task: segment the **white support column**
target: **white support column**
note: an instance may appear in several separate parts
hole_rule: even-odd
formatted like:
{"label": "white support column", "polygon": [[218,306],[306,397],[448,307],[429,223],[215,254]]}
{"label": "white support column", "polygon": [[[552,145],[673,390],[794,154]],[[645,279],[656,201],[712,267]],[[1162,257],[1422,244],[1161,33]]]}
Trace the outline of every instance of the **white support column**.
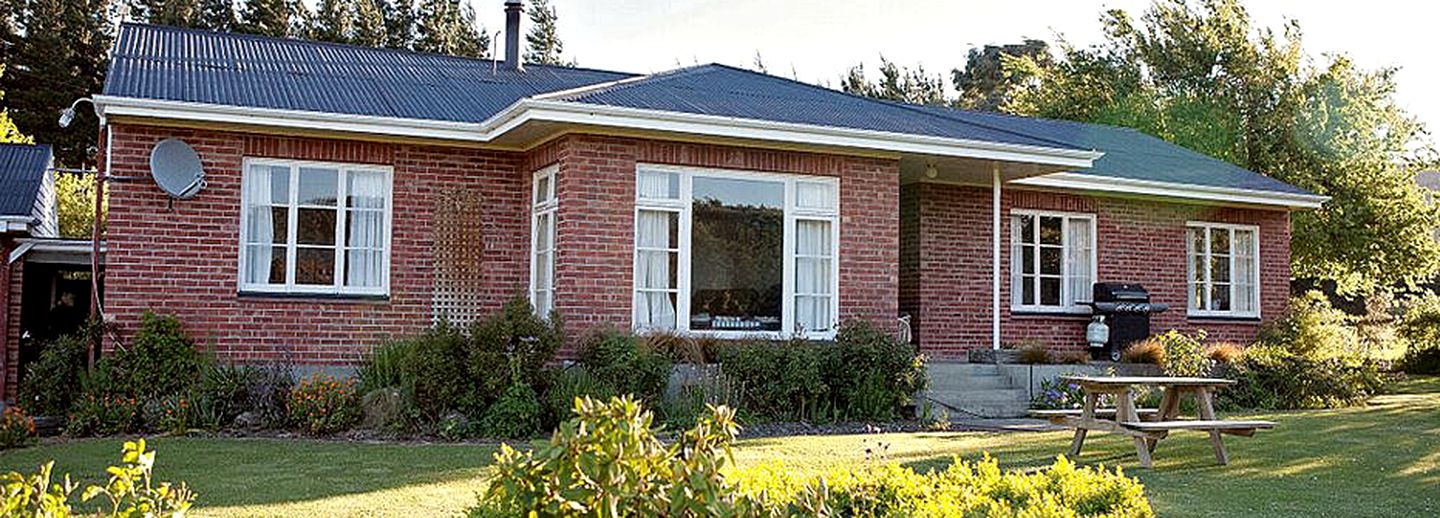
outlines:
{"label": "white support column", "polygon": [[1000,272],[1001,264],[1001,177],[999,163],[995,162],[992,167],[992,280],[992,349],[998,351],[1001,346],[1001,293],[1001,276]]}

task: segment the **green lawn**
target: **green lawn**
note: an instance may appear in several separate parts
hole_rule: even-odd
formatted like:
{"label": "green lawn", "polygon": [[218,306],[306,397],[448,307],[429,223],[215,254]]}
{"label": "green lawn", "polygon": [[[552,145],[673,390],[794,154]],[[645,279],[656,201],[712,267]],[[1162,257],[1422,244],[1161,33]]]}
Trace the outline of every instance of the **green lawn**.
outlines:
{"label": "green lawn", "polygon": [[[1186,432],[1161,442],[1156,454],[1155,469],[1126,471],[1142,480],[1160,516],[1440,516],[1440,378],[1408,381],[1396,394],[1376,398],[1368,408],[1260,414],[1249,416],[1279,421],[1278,429],[1247,438],[1227,437],[1233,463],[1227,467],[1214,466],[1206,435]],[[453,514],[471,503],[481,484],[494,447],[473,445],[409,445],[249,439],[152,438],[160,479],[188,481],[200,495],[198,516],[424,516]],[[1068,447],[1069,434],[920,433],[747,440],[736,451],[741,465],[779,460],[794,469],[821,470],[863,462],[866,448],[885,451],[889,459],[922,468],[946,465],[953,454],[975,459],[987,451],[1011,468],[1021,469],[1044,465]],[[60,443],[0,453],[0,468],[31,470],[46,458],[57,458],[57,471],[93,477],[118,457],[120,440],[107,439]],[[1135,466],[1131,444],[1102,434],[1088,440],[1083,462]]]}

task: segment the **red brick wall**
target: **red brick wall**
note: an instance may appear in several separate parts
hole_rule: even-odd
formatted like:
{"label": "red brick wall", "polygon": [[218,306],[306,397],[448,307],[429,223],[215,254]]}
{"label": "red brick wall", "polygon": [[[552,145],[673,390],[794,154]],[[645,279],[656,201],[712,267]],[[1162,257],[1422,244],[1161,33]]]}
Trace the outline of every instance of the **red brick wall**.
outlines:
{"label": "red brick wall", "polygon": [[[444,223],[433,216],[447,195],[483,199],[485,236],[483,260],[483,305],[492,309],[524,290],[529,275],[524,251],[529,247],[524,190],[529,184],[519,173],[519,155],[444,147],[246,135],[226,132],[114,125],[113,169],[115,175],[139,177],[139,181],[111,183],[107,260],[106,311],[128,336],[145,310],[178,315],[198,342],[212,346],[223,360],[264,361],[289,350],[298,363],[353,363],[368,348],[388,336],[412,334],[431,324],[435,226]],[[338,300],[317,298],[293,299],[237,296],[238,240],[241,162],[247,156],[384,164],[394,166],[391,294],[387,301]],[[148,152],[158,140],[169,137],[181,137],[199,151],[207,172],[207,188],[193,199],[173,202],[148,180]]]}
{"label": "red brick wall", "polygon": [[[112,184],[107,262],[107,310],[127,337],[145,310],[179,315],[197,341],[212,346],[223,360],[264,361],[289,352],[297,362],[319,364],[350,364],[383,338],[415,333],[430,325],[437,278],[436,231],[444,225],[480,225],[482,253],[468,256],[481,265],[464,265],[481,310],[489,312],[528,288],[529,192],[532,171],[558,163],[557,304],[574,338],[598,324],[630,325],[635,163],[659,163],[837,176],[841,178],[841,318],[867,318],[893,326],[898,278],[898,163],[888,160],[595,136],[566,136],[524,154],[445,147],[251,135],[229,132],[118,125],[114,128],[114,174],[142,179]],[[237,295],[241,160],[247,156],[384,164],[394,167],[391,297],[382,301],[311,298],[295,299]],[[193,199],[173,202],[148,180],[148,153],[155,143],[167,137],[181,137],[198,149],[206,168],[208,187]],[[480,221],[452,222],[443,208],[465,200],[480,200]]]}
{"label": "red brick wall", "polygon": [[637,162],[829,176],[840,177],[841,226],[840,257],[840,318],[863,318],[891,328],[898,308],[895,296],[898,290],[899,204],[898,162],[890,160],[598,136],[571,135],[534,151],[533,167],[558,162],[557,305],[574,337],[597,324],[631,322],[634,207],[634,178]]}
{"label": "red brick wall", "polygon": [[[1150,291],[1153,301],[1167,303],[1171,309],[1152,320],[1152,331],[1205,329],[1215,340],[1252,341],[1261,323],[1186,317],[1185,222],[1198,221],[1253,224],[1260,226],[1261,272],[1261,315],[1266,322],[1282,315],[1288,295],[1289,271],[1289,221],[1288,212],[1199,205],[1006,189],[1002,198],[1002,321],[1002,343],[1008,344],[1027,339],[1039,339],[1056,348],[1082,349],[1087,318],[1010,314],[1009,211],[1013,208],[1080,212],[1097,215],[1098,281],[1139,282]],[[912,300],[919,323],[916,334],[924,350],[936,357],[958,358],[969,348],[988,347],[991,339],[991,191],[987,188],[921,184],[905,188],[906,221],[902,226],[915,229],[903,235],[919,244],[902,244],[903,250],[915,249],[916,260],[904,262],[901,300]]]}
{"label": "red brick wall", "polygon": [[14,246],[12,238],[8,236],[0,236],[0,260],[7,261],[0,265],[0,363],[3,367],[4,378],[0,383],[0,400],[13,401],[18,391],[18,377],[19,347],[21,322],[20,317],[22,297],[23,261],[12,264],[8,262],[9,255]]}

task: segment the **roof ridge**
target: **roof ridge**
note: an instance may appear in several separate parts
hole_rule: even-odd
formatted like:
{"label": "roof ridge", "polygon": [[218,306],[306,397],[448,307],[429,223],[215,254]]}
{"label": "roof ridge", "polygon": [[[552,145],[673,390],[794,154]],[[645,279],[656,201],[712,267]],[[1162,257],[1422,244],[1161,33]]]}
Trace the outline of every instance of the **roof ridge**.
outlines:
{"label": "roof ridge", "polygon": [[[267,41],[294,44],[344,48],[357,50],[421,56],[431,56],[439,58],[483,63],[487,65],[500,64],[500,60],[492,58],[481,58],[407,49],[400,49],[388,47],[376,47],[325,41],[247,33],[218,31],[207,29],[126,21],[121,23],[122,31],[125,27],[150,28],[237,39]],[[581,67],[525,63],[526,67],[603,73],[630,76],[638,74],[613,70]],[[121,54],[127,57],[139,57],[142,55],[128,54]]]}
{"label": "roof ridge", "polygon": [[579,97],[605,92],[617,91],[643,84],[671,79],[692,73],[705,68],[711,68],[714,64],[708,64],[694,65],[645,74],[636,75],[605,83],[584,86],[572,89],[545,93],[534,97],[541,98],[548,96],[554,96],[563,100],[569,101]]}

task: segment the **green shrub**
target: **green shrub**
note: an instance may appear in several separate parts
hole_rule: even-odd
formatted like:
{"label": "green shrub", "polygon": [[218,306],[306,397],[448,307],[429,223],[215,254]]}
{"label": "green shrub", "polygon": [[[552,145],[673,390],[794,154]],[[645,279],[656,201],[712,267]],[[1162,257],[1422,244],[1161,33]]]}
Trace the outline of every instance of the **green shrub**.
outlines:
{"label": "green shrub", "polygon": [[146,405],[147,421],[148,427],[152,430],[173,435],[183,435],[200,422],[200,417],[195,403],[188,395],[170,395],[152,401]]}
{"label": "green shrub", "polygon": [[105,470],[111,476],[105,486],[91,485],[83,492],[82,500],[87,502],[103,495],[107,501],[102,503],[100,516],[113,517],[183,517],[193,504],[195,496],[183,482],[176,485],[163,482],[152,482],[155,452],[147,452],[144,438],[134,442],[126,442],[123,448],[122,463]]}
{"label": "green shrub", "polygon": [[[409,359],[401,362],[407,374],[402,378],[413,380],[415,401],[421,413],[429,419],[437,419],[453,409],[468,413],[477,413],[483,406],[476,396],[476,381],[470,376],[467,368],[469,344],[464,331],[443,321],[420,335],[407,340],[408,344],[390,346],[409,353]],[[485,376],[489,378],[509,379],[499,373],[505,372],[498,368]]]}
{"label": "green shrub", "polygon": [[1270,344],[1258,344],[1248,349],[1241,361],[1225,366],[1222,375],[1237,381],[1236,385],[1220,393],[1221,405],[1232,408],[1283,409],[1336,408],[1363,404],[1383,388],[1384,378],[1374,361],[1333,357],[1315,357],[1299,354]]}
{"label": "green shrub", "polygon": [[974,464],[955,458],[947,469],[920,473],[891,462],[858,468],[839,468],[822,477],[807,475],[773,464],[742,471],[734,477],[744,499],[750,502],[748,516],[817,516],[918,517],[979,516],[1028,516],[1041,517],[1088,516],[1119,518],[1138,518],[1155,516],[1141,484],[1118,469],[1079,467],[1062,456],[1048,469],[1031,472],[1002,472],[994,459],[987,458]]}
{"label": "green shrub", "polygon": [[484,437],[517,439],[530,437],[540,432],[544,411],[540,404],[538,394],[528,385],[518,382],[513,384],[488,408],[478,424],[480,432]]}
{"label": "green shrub", "polygon": [[240,365],[214,364],[207,368],[201,377],[199,385],[189,395],[195,406],[195,420],[190,424],[203,428],[214,429],[227,425],[243,412],[251,409],[250,388],[257,380],[261,374],[257,367]]}
{"label": "green shrub", "polygon": [[74,400],[88,364],[86,356],[94,335],[92,328],[88,327],[78,332],[62,336],[44,345],[37,359],[28,366],[20,381],[18,402],[26,407],[31,414],[43,416],[63,416],[69,411]]}
{"label": "green shrub", "polygon": [[260,366],[255,369],[255,375],[248,380],[246,391],[249,411],[254,412],[263,426],[270,428],[284,428],[289,418],[288,406],[292,389],[295,384],[295,376],[293,364],[282,360]]}
{"label": "green shrub", "polygon": [[[477,408],[482,408],[494,401],[515,381],[533,387],[541,381],[544,367],[554,359],[555,353],[564,342],[563,324],[558,314],[551,313],[548,320],[536,315],[527,298],[519,297],[507,303],[498,314],[476,322],[470,329],[469,369],[468,376],[475,380]],[[494,374],[511,371],[514,378]]]}
{"label": "green shrub", "polygon": [[545,426],[550,427],[570,418],[576,399],[587,396],[598,400],[608,400],[617,395],[614,388],[588,372],[584,366],[574,365],[569,367],[552,370],[543,399],[545,407]]}
{"label": "green shrub", "polygon": [[693,365],[693,374],[681,378],[679,386],[673,395],[662,400],[658,410],[666,429],[679,430],[691,426],[699,418],[708,413],[711,406],[737,407],[740,399],[735,388],[728,378],[714,365]]}
{"label": "green shrub", "polygon": [[384,343],[374,348],[363,360],[356,372],[361,392],[367,393],[384,388],[394,388],[413,387],[414,381],[406,363],[411,357],[416,344],[411,340],[398,340]]}
{"label": "green shrub", "polygon": [[76,401],[66,423],[66,434],[73,436],[109,435],[141,431],[143,423],[142,402],[132,397],[109,394],[98,396],[87,392]]}
{"label": "green shrub", "polygon": [[62,478],[63,482],[52,482],[53,460],[40,466],[38,473],[29,475],[11,471],[0,477],[0,487],[3,487],[3,501],[0,501],[0,516],[7,518],[69,518],[73,513],[68,501],[75,488],[67,475]]}
{"label": "green shrub", "polygon": [[1397,330],[1398,334],[1408,342],[1408,348],[1400,361],[1400,368],[1407,373],[1416,374],[1440,374],[1440,296],[1430,294],[1410,300],[1407,305]]}
{"label": "green shrub", "polygon": [[575,417],[560,426],[549,442],[524,453],[503,445],[495,457],[495,476],[468,515],[474,517],[547,516],[743,516],[734,496],[735,490],[720,473],[730,459],[730,445],[738,431],[732,411],[717,407],[669,445],[660,441],[652,427],[652,415],[631,397],[621,397],[605,403],[586,397],[575,401]]}
{"label": "green shrub", "polygon": [[142,317],[141,324],[130,343],[119,346],[109,355],[102,359],[98,368],[108,371],[118,393],[143,399],[181,393],[193,387],[208,366],[208,362],[185,333],[181,322],[173,316],[161,316],[146,312]]}
{"label": "green shrub", "polygon": [[786,342],[754,342],[734,344],[720,349],[721,371],[734,385],[739,397],[741,410],[748,416],[764,419],[783,420],[830,419],[834,409],[827,398],[828,389],[822,377],[819,345],[799,340]]}
{"label": "green shrub", "polygon": [[28,445],[32,442],[36,434],[35,421],[18,406],[7,406],[0,415],[0,450],[9,449]]}
{"label": "green shrub", "polygon": [[863,320],[847,320],[840,325],[834,343],[821,345],[819,349],[822,359],[822,380],[827,387],[832,406],[842,416],[848,419],[877,421],[895,419],[901,407],[910,402],[915,393],[925,388],[926,378],[923,356],[918,355],[911,345],[898,342],[894,337]]}
{"label": "green shrub", "polygon": [[1342,311],[1334,308],[1324,294],[1311,290],[1304,295],[1292,298],[1285,317],[1263,328],[1260,334],[1259,342],[1282,348],[1297,355],[1309,358],[1352,358],[1361,350],[1359,337],[1353,327],[1349,325],[1350,318]]}
{"label": "green shrub", "polygon": [[663,394],[669,380],[672,364],[665,355],[649,347],[647,341],[630,333],[611,330],[603,330],[591,335],[581,347],[579,362],[590,374],[613,389],[616,394],[630,394],[650,405],[656,405]]}
{"label": "green shrub", "polygon": [[292,391],[288,407],[291,422],[305,432],[316,435],[333,433],[349,429],[359,422],[361,415],[354,381],[349,379],[338,379],[332,376],[316,373],[299,382]]}
{"label": "green shrub", "polygon": [[1204,330],[1198,330],[1194,336],[1188,335],[1176,330],[1172,330],[1152,337],[1147,340],[1158,343],[1163,353],[1160,364],[1166,376],[1201,377],[1209,374],[1213,364],[1206,352],[1203,342],[1207,336]]}

